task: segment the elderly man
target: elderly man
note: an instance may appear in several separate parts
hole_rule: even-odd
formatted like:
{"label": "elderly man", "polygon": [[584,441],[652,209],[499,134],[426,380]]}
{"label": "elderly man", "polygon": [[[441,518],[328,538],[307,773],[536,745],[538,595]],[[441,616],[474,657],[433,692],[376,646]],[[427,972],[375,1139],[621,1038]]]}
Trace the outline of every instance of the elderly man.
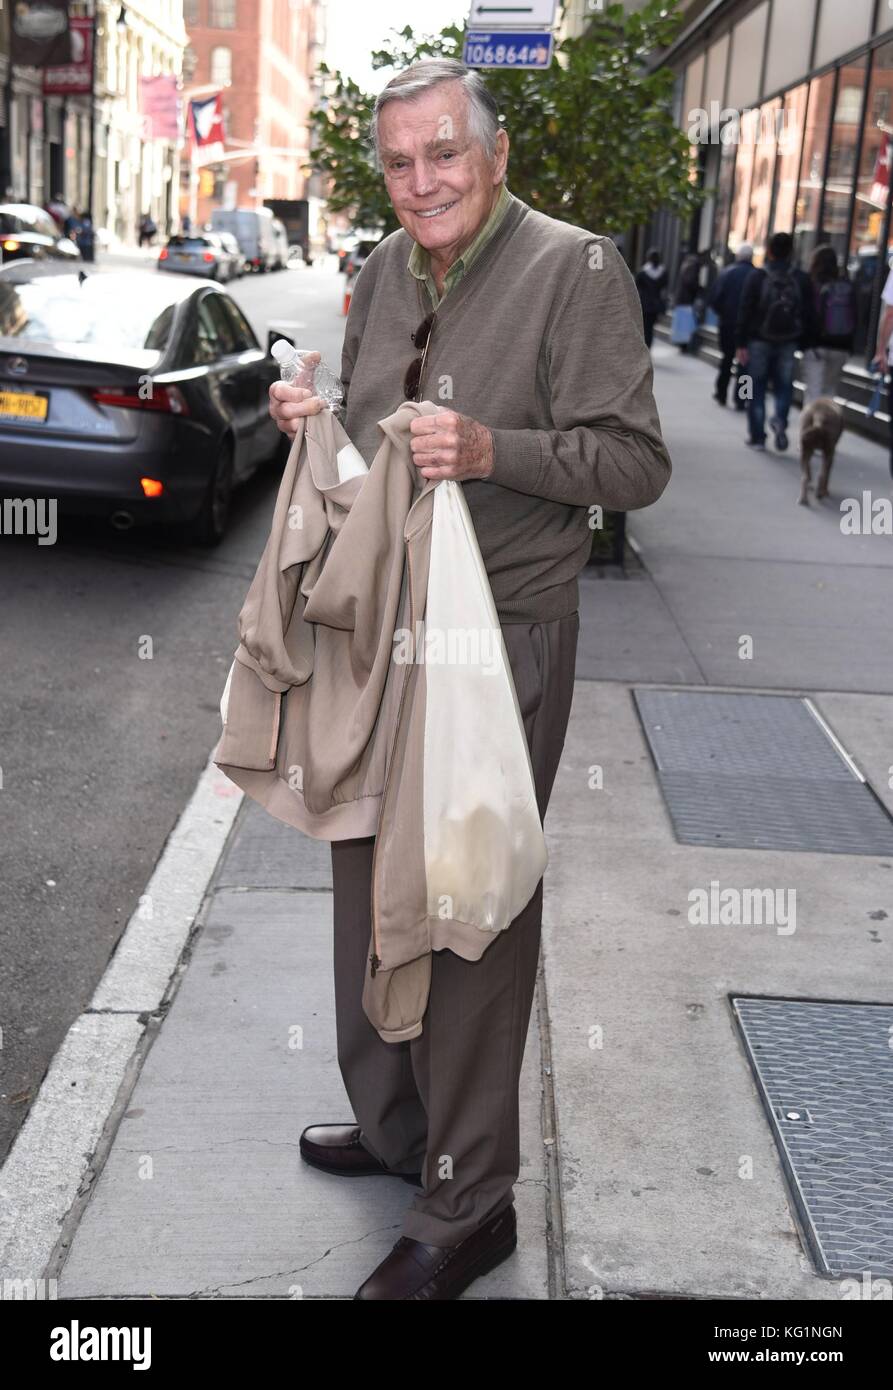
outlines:
{"label": "elderly man", "polygon": [[[526,731],[541,815],[545,812],[562,749],[572,696],[579,619],[577,576],[587,561],[600,508],[626,510],[658,499],[671,473],[652,393],[652,367],[633,278],[611,240],[539,214],[505,187],[509,140],[482,77],[451,59],[418,62],[393,78],[377,99],[374,117],[375,150],[401,229],[382,240],[362,268],[350,305],[342,357],[347,431],[369,463],[380,445],[379,423],[405,399],[435,401],[441,413],[413,419],[411,447],[421,477],[462,481],[498,612]],[[445,950],[433,952],[430,994],[421,1037],[395,1044],[383,1041],[360,1007],[370,934],[371,839],[333,843],[335,993],[339,1065],[357,1122],[313,1125],[300,1136],[303,1158],[332,1174],[391,1173],[419,1186],[394,1248],[355,1294],[360,1299],[451,1299],[510,1254],[516,1243],[513,1190],[520,1166],[518,1086],[538,964],[542,909],[542,880],[529,905],[475,962]],[[271,386],[271,413],[281,429],[293,435],[297,418],[323,408],[312,392],[278,383]]]}

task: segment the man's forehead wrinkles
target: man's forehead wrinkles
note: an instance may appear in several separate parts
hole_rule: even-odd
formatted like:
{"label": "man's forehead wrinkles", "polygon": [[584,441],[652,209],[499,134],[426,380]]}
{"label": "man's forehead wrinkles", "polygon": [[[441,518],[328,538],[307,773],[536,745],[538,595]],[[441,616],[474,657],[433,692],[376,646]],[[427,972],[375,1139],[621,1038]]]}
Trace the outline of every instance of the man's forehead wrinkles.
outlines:
{"label": "man's forehead wrinkles", "polygon": [[[463,135],[459,134],[455,138],[440,136],[425,142],[423,148],[426,153],[444,147],[464,147],[468,142]],[[412,151],[384,146],[381,151],[383,157],[390,158],[399,155],[407,157]]]}

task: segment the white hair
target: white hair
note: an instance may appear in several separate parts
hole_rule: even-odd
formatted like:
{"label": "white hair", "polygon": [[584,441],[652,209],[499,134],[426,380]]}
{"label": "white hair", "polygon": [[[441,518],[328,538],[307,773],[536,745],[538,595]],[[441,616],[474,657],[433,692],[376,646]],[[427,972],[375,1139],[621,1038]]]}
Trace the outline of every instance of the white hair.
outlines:
{"label": "white hair", "polygon": [[432,58],[416,62],[394,76],[379,94],[374,105],[371,127],[376,159],[380,167],[378,122],[381,110],[389,102],[396,100],[412,100],[441,83],[460,80],[469,102],[469,130],[490,159],[495,155],[496,139],[500,128],[498,108],[495,99],[478,72],[451,58]]}

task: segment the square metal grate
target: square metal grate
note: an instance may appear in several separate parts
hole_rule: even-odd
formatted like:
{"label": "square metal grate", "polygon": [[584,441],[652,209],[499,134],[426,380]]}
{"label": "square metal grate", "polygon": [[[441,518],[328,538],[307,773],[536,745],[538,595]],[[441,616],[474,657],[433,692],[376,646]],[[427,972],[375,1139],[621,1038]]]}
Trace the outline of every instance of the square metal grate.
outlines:
{"label": "square metal grate", "polygon": [[635,689],[635,699],[678,842],[705,846],[869,855],[893,855],[893,820],[834,738],[810,702],[802,697],[737,693]]}
{"label": "square metal grate", "polygon": [[731,1003],[783,1163],[800,1224],[819,1272],[828,1276],[893,1277],[893,1005],[734,997]]}

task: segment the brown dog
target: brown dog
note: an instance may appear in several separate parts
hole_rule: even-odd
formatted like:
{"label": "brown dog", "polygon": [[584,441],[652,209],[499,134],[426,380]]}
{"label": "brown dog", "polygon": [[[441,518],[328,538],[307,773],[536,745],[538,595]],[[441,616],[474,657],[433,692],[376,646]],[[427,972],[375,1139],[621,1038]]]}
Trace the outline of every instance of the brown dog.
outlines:
{"label": "brown dog", "polygon": [[830,397],[820,397],[807,405],[802,412],[800,420],[800,445],[801,485],[799,499],[799,504],[808,505],[808,490],[811,480],[810,464],[813,453],[819,450],[824,457],[815,492],[816,499],[820,500],[828,495],[828,482],[836,446],[843,429],[843,416],[841,408]]}

